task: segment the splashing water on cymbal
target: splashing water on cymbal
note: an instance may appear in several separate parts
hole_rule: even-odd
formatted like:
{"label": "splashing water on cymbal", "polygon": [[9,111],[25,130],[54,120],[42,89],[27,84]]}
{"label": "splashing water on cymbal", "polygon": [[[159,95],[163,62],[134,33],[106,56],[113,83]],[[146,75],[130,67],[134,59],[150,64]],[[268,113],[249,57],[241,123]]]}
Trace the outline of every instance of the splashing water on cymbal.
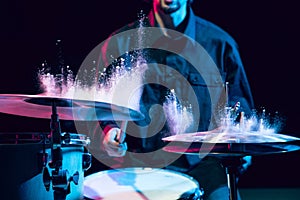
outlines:
{"label": "splashing water on cymbal", "polygon": [[[88,66],[81,68],[78,72],[76,78],[70,68],[62,65],[58,66],[56,71],[47,66],[44,62],[42,65],[42,69],[38,71],[38,76],[40,87],[42,91],[42,95],[53,97],[57,97],[82,100],[101,102],[109,103],[134,109],[139,111],[139,103],[142,89],[144,73],[148,67],[141,49],[141,47],[131,52],[127,52],[113,61],[110,66],[102,68],[104,70],[98,73],[98,68],[104,66],[96,66],[96,59]],[[145,15],[141,12],[139,15],[139,21],[140,25],[138,29],[138,46],[142,47],[144,31],[143,26]],[[61,61],[61,49],[59,50],[59,58]],[[59,42],[59,47],[61,47],[61,42]]]}

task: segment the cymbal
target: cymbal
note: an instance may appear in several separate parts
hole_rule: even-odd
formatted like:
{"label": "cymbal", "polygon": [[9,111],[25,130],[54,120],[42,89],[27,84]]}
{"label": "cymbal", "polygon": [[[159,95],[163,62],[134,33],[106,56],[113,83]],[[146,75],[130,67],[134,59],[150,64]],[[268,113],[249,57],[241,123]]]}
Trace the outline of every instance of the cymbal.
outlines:
{"label": "cymbal", "polygon": [[103,121],[107,120],[124,121],[135,121],[140,120],[144,118],[143,114],[138,111],[126,107],[108,103],[104,102],[92,101],[60,97],[39,95],[11,94],[0,94],[0,112],[14,115],[37,118],[50,119],[52,114],[52,106],[53,102],[55,103],[57,112],[59,119],[66,120],[91,121]]}
{"label": "cymbal", "polygon": [[276,143],[271,144],[271,143],[257,144],[243,143],[234,143],[230,145],[222,143],[213,144],[209,143],[192,143],[188,146],[181,146],[184,144],[175,142],[170,145],[163,147],[163,150],[167,152],[183,154],[200,156],[207,155],[219,157],[234,157],[253,156],[273,154],[284,153],[295,151],[299,151],[300,149],[299,144],[281,143],[280,144]]}
{"label": "cymbal", "polygon": [[201,132],[182,134],[167,137],[162,139],[165,141],[170,143],[164,147],[163,150],[168,152],[184,154],[195,155],[199,156],[204,155],[208,155],[222,157],[231,157],[251,155],[262,155],[278,153],[283,153],[292,151],[296,151],[300,150],[300,138],[295,137],[283,134],[275,133],[266,133],[257,131],[249,132],[220,132],[209,131],[205,132]]}
{"label": "cymbal", "polygon": [[191,142],[214,143],[268,143],[283,142],[287,142],[296,140],[300,140],[300,138],[283,134],[275,133],[271,133],[260,131],[250,131],[252,132],[246,131],[248,132],[237,131],[223,132],[225,131],[212,130],[212,131],[189,133],[187,133],[179,134],[163,138],[164,141],[168,141],[170,142],[174,141],[183,142]]}

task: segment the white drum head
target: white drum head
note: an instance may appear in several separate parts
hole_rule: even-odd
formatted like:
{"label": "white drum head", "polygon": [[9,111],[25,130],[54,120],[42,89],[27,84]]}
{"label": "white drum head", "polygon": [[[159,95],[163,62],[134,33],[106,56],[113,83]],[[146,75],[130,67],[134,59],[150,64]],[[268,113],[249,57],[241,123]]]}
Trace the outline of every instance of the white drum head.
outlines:
{"label": "white drum head", "polygon": [[147,199],[152,200],[174,200],[191,196],[193,196],[199,192],[199,185],[193,178],[181,173],[163,169],[143,168],[123,168],[125,169],[108,170],[100,172],[87,176],[84,181],[84,197],[91,199],[95,199],[114,200],[118,199],[127,200],[143,200]]}

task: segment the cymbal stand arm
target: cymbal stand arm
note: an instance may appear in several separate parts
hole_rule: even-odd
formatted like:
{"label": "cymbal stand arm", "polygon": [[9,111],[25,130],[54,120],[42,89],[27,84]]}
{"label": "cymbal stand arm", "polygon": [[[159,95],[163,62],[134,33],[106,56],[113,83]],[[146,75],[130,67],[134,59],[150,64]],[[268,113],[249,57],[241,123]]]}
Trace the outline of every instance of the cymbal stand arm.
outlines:
{"label": "cymbal stand arm", "polygon": [[68,170],[63,170],[62,167],[63,162],[62,164],[63,159],[61,145],[61,131],[59,119],[57,112],[56,104],[55,99],[53,99],[52,104],[52,112],[50,125],[51,133],[50,135],[51,139],[51,160],[48,165],[49,167],[53,169],[51,173],[51,174],[47,171],[49,170],[44,170],[44,184],[47,183],[49,187],[51,181],[52,183],[52,187],[54,194],[54,199],[57,200],[65,200],[67,195],[70,193],[70,180],[68,180]]}
{"label": "cymbal stand arm", "polygon": [[50,168],[55,168],[57,171],[62,165],[62,161],[61,142],[61,131],[59,119],[57,112],[56,104],[55,99],[54,99],[52,103],[52,109],[51,122],[50,126],[51,132],[50,137],[51,135],[51,145],[52,143],[51,150],[51,157],[52,155],[51,164]]}

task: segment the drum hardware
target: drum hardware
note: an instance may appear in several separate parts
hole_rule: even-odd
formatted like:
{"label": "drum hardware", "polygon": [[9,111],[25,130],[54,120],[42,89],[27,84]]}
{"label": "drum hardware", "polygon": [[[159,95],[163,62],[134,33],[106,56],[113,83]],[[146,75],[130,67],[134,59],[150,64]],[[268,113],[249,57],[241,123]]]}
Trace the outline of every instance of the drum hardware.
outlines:
{"label": "drum hardware", "polygon": [[227,158],[223,158],[221,162],[225,169],[225,170],[227,177],[227,184],[229,192],[229,200],[236,200],[238,199],[237,188],[237,176],[239,172],[239,166],[241,166],[243,162],[242,159],[242,157],[229,157]]}
{"label": "drum hardware", "polygon": [[[34,198],[49,200],[66,200],[81,199],[82,195],[83,183],[84,178],[83,171],[88,169],[91,165],[91,155],[84,146],[87,146],[90,142],[89,138],[84,135],[80,134],[61,133],[61,151],[62,155],[61,157],[62,165],[58,170],[56,169],[58,165],[52,165],[51,146],[51,138],[49,134],[40,136],[40,142],[36,144],[39,147],[37,151],[32,150],[29,156],[30,159],[23,158],[26,165],[30,164],[36,168],[37,168],[34,173],[34,177],[32,177],[31,173],[26,177],[25,182],[15,184],[17,187],[17,195],[21,196],[15,199],[26,200],[30,200]],[[38,159],[38,165],[36,166],[36,158],[34,153],[37,153]],[[26,146],[29,149],[31,144]],[[22,144],[19,144],[21,149]],[[13,190],[9,190],[10,193]],[[15,145],[17,149],[17,145]]]}
{"label": "drum hardware", "polygon": [[92,161],[92,157],[91,153],[87,152],[86,152],[82,154],[82,167],[85,171],[89,169],[91,166]]}
{"label": "drum hardware", "polygon": [[242,158],[245,156],[255,156],[289,152],[294,151],[300,151],[300,138],[277,133],[266,133],[257,131],[249,132],[222,132],[214,130],[216,131],[212,131],[191,133],[181,134],[167,137],[162,139],[170,144],[164,147],[164,150],[168,152],[183,154],[194,155],[202,157],[207,155],[219,157],[226,171],[229,194],[229,200],[237,200],[237,182],[236,178],[238,174],[238,169],[242,162]]}
{"label": "drum hardware", "polygon": [[67,169],[62,169],[62,165],[63,159],[61,146],[62,140],[66,143],[70,143],[70,136],[68,133],[63,135],[61,133],[61,129],[59,119],[57,112],[55,98],[52,101],[52,112],[50,126],[51,130],[50,134],[51,142],[51,159],[47,165],[52,169],[51,174],[46,166],[46,161],[47,155],[44,147],[43,150],[43,182],[46,189],[48,192],[50,189],[50,185],[52,182],[52,188],[54,192],[54,199],[65,199],[67,195],[71,192],[70,187],[71,182],[78,186],[79,173],[77,170],[73,175],[69,176],[69,173]]}
{"label": "drum hardware", "polygon": [[[61,143],[63,146],[66,145],[82,145],[86,146],[90,144],[90,139],[87,137],[84,141],[77,138],[73,138],[72,135],[75,135],[67,132],[63,132],[65,133],[61,133]],[[87,170],[91,167],[92,160],[92,156],[90,152],[89,154],[88,148],[85,148],[84,151],[84,153],[82,153],[82,169],[86,171]],[[77,136],[79,135],[81,134],[77,134]]]}
{"label": "drum hardware", "polygon": [[[84,179],[82,171],[90,168],[92,162],[92,157],[85,146],[90,143],[89,137],[85,138],[84,135],[77,134],[61,133],[61,129],[59,120],[96,121],[114,120],[121,121],[128,121],[140,120],[144,118],[143,114],[130,108],[111,104],[105,102],[101,102],[77,99],[72,99],[61,97],[50,97],[43,95],[0,94],[0,112],[8,114],[37,118],[51,119],[50,125],[51,131],[47,135],[43,135],[38,140],[34,138],[29,138],[29,134],[23,135],[27,138],[18,138],[20,134],[5,136],[3,137],[5,150],[13,147],[14,153],[24,154],[24,160],[25,164],[36,169],[24,174],[17,173],[16,179],[10,181],[10,185],[6,186],[8,191],[4,195],[15,195],[19,198],[28,200],[34,198],[53,199],[57,200],[66,199],[78,199],[82,194],[81,188]],[[27,152],[22,152],[16,151],[26,143]],[[6,145],[7,142],[13,142],[14,146]],[[2,144],[2,135],[0,135],[0,141]],[[78,184],[80,187],[73,187]],[[1,155],[6,159],[6,155]],[[12,160],[10,163],[15,164]],[[77,157],[80,153],[80,158]],[[10,138],[13,136],[17,138]]]}
{"label": "drum hardware", "polygon": [[[54,199],[57,200],[65,199],[67,195],[71,193],[70,185],[72,181],[76,185],[78,185],[79,179],[79,172],[75,171],[73,175],[69,175],[68,169],[62,169],[63,158],[62,149],[61,150],[62,145],[67,145],[71,143],[72,139],[70,133],[61,133],[61,129],[60,125],[59,118],[56,107],[56,101],[54,98],[52,101],[52,112],[50,125],[51,131],[48,137],[43,136],[43,149],[39,156],[43,167],[42,177],[43,179],[43,183],[47,192],[48,190],[49,192],[51,183],[52,183],[52,187],[54,194]],[[82,169],[87,170],[91,165],[91,155],[88,151],[82,154]],[[46,151],[46,145],[49,141],[50,138],[51,152],[51,158],[48,163],[48,154]],[[89,144],[89,140],[87,140],[86,144]],[[48,169],[47,164],[51,170]]]}

